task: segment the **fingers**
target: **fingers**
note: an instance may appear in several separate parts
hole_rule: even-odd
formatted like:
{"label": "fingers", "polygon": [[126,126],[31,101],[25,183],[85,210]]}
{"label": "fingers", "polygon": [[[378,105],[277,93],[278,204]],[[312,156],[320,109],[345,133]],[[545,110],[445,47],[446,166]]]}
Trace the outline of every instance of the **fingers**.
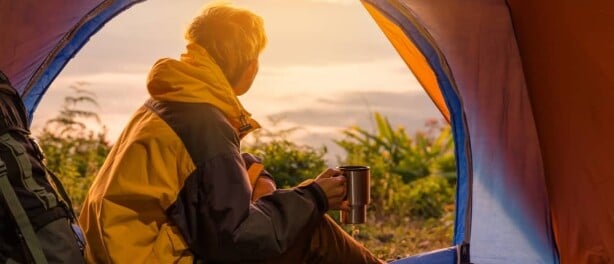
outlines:
{"label": "fingers", "polygon": [[326,170],[317,177],[318,178],[328,178],[335,177],[341,175],[342,175],[342,173],[341,171],[336,169],[329,168]]}
{"label": "fingers", "polygon": [[339,207],[339,209],[345,211],[350,211],[351,209],[351,205],[350,207],[349,201],[345,200],[346,201],[342,201]]}
{"label": "fingers", "polygon": [[346,195],[347,188],[346,187],[346,179],[344,176],[334,177],[328,180],[332,182],[333,188],[333,192],[331,193],[331,197],[339,197],[344,198]]}
{"label": "fingers", "polygon": [[329,201],[328,199],[329,205],[329,210],[338,210],[340,209],[343,202],[343,197],[329,197]]}
{"label": "fingers", "polygon": [[342,204],[345,199],[347,190],[346,183],[346,179],[340,170],[329,168],[320,174],[315,180],[315,181],[322,189],[326,194],[328,200],[329,208],[332,210],[338,210],[340,209],[345,210],[349,208],[349,204]]}
{"label": "fingers", "polygon": [[351,210],[351,206],[349,203],[349,201],[345,200],[342,198],[337,197],[329,200],[329,206],[330,210],[338,210],[349,211]]}

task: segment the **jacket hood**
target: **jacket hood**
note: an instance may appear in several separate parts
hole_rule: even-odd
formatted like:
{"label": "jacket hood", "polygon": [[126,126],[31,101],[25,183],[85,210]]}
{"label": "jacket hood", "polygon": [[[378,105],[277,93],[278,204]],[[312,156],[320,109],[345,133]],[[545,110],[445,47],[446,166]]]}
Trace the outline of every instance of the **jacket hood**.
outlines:
{"label": "jacket hood", "polygon": [[221,110],[242,137],[261,126],[251,118],[251,114],[244,109],[222,71],[215,61],[204,48],[193,43],[187,45],[187,52],[181,55],[180,60],[165,58],[156,62],[150,71],[147,83],[148,90],[152,98],[157,100],[192,103],[208,103]]}

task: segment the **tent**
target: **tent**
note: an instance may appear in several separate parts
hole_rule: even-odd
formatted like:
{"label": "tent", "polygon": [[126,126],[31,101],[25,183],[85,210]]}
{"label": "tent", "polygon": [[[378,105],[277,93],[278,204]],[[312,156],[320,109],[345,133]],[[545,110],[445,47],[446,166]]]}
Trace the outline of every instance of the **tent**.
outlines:
{"label": "tent", "polygon": [[[452,126],[456,148],[458,175],[455,230],[452,247],[397,261],[404,263],[614,263],[614,192],[609,190],[614,184],[612,156],[614,141],[608,137],[614,134],[614,108],[607,106],[614,96],[614,1],[604,0],[579,2],[567,0],[362,0],[364,6]],[[0,0],[0,69],[6,73],[22,95],[31,116],[50,84],[74,54],[110,19],[141,0],[77,0],[68,1]]]}

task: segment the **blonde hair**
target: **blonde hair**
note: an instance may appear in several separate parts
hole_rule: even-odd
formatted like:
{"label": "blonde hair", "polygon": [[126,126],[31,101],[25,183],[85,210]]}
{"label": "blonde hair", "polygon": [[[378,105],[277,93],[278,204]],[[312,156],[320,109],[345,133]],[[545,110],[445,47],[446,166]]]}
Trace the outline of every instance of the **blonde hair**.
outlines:
{"label": "blonde hair", "polygon": [[231,84],[235,84],[251,61],[256,60],[266,45],[267,40],[264,28],[264,22],[261,17],[248,10],[235,7],[225,3],[217,2],[206,7],[192,22],[185,34],[185,38],[188,42],[192,42],[204,47],[215,60],[222,70]]}

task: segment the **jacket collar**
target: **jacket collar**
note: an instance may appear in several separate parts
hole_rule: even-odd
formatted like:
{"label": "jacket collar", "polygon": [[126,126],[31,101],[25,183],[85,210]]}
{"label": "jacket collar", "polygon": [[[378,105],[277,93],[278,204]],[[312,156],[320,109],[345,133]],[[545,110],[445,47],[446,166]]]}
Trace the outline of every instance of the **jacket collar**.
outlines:
{"label": "jacket collar", "polygon": [[180,60],[167,58],[157,61],[150,71],[147,84],[148,90],[152,98],[157,100],[193,103],[208,103],[221,110],[233,126],[238,132],[239,136],[243,137],[260,126],[243,107],[222,71],[215,61],[204,48],[191,42],[187,47],[186,53],[182,54]]}

